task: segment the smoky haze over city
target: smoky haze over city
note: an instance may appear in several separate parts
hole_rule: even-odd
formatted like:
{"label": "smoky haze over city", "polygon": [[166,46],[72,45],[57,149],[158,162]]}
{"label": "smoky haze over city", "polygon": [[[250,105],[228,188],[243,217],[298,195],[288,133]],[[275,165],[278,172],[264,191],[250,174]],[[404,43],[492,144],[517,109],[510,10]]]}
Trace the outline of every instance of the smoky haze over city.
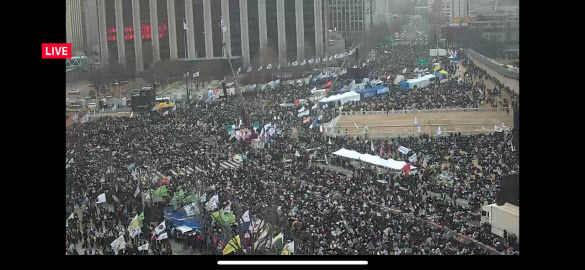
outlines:
{"label": "smoky haze over city", "polygon": [[66,255],[519,255],[519,1],[479,0],[66,0],[66,42],[71,44],[73,57],[66,60]]}

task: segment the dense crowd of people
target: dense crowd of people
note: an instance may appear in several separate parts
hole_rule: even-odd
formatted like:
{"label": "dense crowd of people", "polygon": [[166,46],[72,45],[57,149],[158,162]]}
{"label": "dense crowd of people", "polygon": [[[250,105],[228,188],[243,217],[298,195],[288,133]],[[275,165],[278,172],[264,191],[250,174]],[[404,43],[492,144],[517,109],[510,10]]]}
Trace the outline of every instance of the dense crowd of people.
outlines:
{"label": "dense crowd of people", "polygon": [[[327,138],[318,127],[335,116],[334,110],[312,111],[310,122],[296,115],[301,106],[286,107],[278,105],[311,96],[310,90],[324,82],[318,80],[302,86],[280,84],[275,90],[251,91],[219,101],[197,101],[191,107],[178,109],[164,117],[152,112],[133,117],[103,117],[84,124],[75,124],[67,129],[67,211],[68,220],[66,246],[68,254],[78,254],[78,244],[83,254],[172,254],[174,241],[203,254],[219,254],[239,229],[240,225],[224,226],[211,218],[204,205],[213,195],[218,195],[219,205],[213,211],[232,207],[238,221],[245,211],[249,211],[251,223],[262,219],[269,225],[273,234],[284,233],[285,243],[295,241],[295,254],[329,255],[334,254],[447,254],[489,254],[487,250],[474,242],[456,239],[457,232],[507,253],[519,253],[518,244],[497,239],[484,227],[469,225],[478,223],[479,217],[475,214],[482,205],[494,202],[501,176],[519,172],[519,165],[511,143],[511,133],[499,133],[472,135],[427,136],[371,141],[337,134]],[[476,106],[480,96],[469,98],[469,90],[477,85],[452,79],[427,88],[408,91],[393,89],[386,99],[369,100],[347,106],[351,110],[383,108],[389,110],[413,106],[418,109]],[[196,193],[204,199],[197,200],[201,230],[189,236],[180,235],[167,221],[168,239],[158,240],[154,228],[164,220],[162,211],[179,191]],[[412,165],[418,168],[407,176],[403,173],[355,163],[330,153],[342,148],[376,154],[381,147],[385,157],[403,160],[407,158],[397,150],[401,145],[410,148],[419,158]],[[424,47],[405,47],[402,51],[412,50],[412,54],[391,53],[379,57],[369,65],[371,77],[396,74],[405,67],[413,70],[417,55],[429,52]],[[138,236],[131,238],[127,229],[133,218],[146,210],[142,194],[161,185],[157,172],[169,178],[168,194],[163,201],[154,203]],[[261,127],[239,137],[227,131],[229,125],[239,126],[240,119],[243,123],[240,129],[252,129],[252,123],[259,122]],[[235,155],[243,157],[242,167],[230,168],[219,166],[222,161],[233,160]],[[197,168],[195,173],[174,177],[171,170],[187,167]],[[110,244],[122,235],[126,248],[113,248]],[[280,253],[273,245],[256,251],[261,254]],[[97,203],[97,196],[106,193],[106,203]],[[262,129],[267,123],[276,128],[274,133]],[[261,139],[261,148],[253,147],[250,141]],[[141,168],[139,177],[135,177],[130,167]],[[147,184],[141,181],[143,176],[158,180]],[[456,198],[468,200],[468,207],[457,203]],[[249,236],[241,242],[254,246]],[[331,167],[347,168],[343,173]],[[148,243],[148,251],[138,249]],[[469,74],[477,74],[472,67]]]}

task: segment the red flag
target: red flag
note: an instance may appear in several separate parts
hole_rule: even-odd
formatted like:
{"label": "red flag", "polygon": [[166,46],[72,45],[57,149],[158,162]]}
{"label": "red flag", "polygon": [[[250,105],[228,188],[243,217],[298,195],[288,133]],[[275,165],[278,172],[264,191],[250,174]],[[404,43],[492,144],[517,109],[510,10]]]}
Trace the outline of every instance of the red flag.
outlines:
{"label": "red flag", "polygon": [[384,154],[383,149],[383,145],[381,144],[379,155],[381,157],[383,157]]}
{"label": "red flag", "polygon": [[295,106],[299,106],[300,104],[300,100],[299,99],[295,99],[294,102]]}
{"label": "red flag", "polygon": [[168,177],[162,177],[161,182],[160,184],[163,185],[169,185],[170,183],[170,181]]}
{"label": "red flag", "polygon": [[334,83],[332,81],[328,81],[325,85],[325,88],[329,88],[332,87],[332,83]]}
{"label": "red flag", "polygon": [[409,177],[409,173],[411,166],[411,165],[412,164],[408,163],[401,169],[405,171],[405,177],[407,178]]}
{"label": "red flag", "polygon": [[389,158],[391,158],[391,147],[390,145],[387,156]]}

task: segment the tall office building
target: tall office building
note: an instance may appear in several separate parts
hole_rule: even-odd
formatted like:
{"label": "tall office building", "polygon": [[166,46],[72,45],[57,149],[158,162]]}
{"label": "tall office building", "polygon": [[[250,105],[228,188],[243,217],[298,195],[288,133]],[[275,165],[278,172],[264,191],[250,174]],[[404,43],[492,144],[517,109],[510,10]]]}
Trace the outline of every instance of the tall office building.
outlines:
{"label": "tall office building", "polygon": [[85,50],[84,34],[83,27],[83,19],[82,0],[66,0],[66,42],[72,44],[72,52],[77,54]]}
{"label": "tall office building", "polygon": [[[225,59],[227,50],[232,58],[241,61],[243,69],[252,65],[273,64],[280,63],[285,65],[289,62],[325,56],[324,42],[327,26],[325,7],[327,0],[139,0],[70,0],[83,3],[84,23],[71,23],[86,32],[84,51],[92,52],[97,50],[96,55],[101,63],[118,62],[139,72],[150,67],[156,62],[167,59],[179,59],[198,60]],[[227,31],[222,31],[221,23],[222,19]],[[352,29],[357,29],[357,23],[353,22]],[[73,35],[76,31],[67,29]]]}
{"label": "tall office building", "polygon": [[449,22],[455,22],[457,18],[469,17],[470,9],[469,0],[428,0],[428,6],[429,12],[439,13]]}
{"label": "tall office building", "polygon": [[[369,28],[369,19],[367,17],[366,11],[370,9],[370,0],[326,0],[328,5],[327,9],[328,13],[328,26],[331,31],[340,33],[344,37],[348,37],[353,33],[367,31]],[[368,2],[366,6],[366,1]]]}

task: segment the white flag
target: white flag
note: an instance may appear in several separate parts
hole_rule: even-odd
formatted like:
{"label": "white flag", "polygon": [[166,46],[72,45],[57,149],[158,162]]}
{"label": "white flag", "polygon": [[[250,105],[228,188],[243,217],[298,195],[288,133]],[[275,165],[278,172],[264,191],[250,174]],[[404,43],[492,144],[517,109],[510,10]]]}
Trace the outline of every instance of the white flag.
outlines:
{"label": "white flag", "polygon": [[310,64],[314,63],[314,59],[312,58],[307,62]]}
{"label": "white flag", "polygon": [[326,58],[325,56],[323,59],[323,62],[327,62],[328,60],[327,56]]}
{"label": "white flag", "polygon": [[135,197],[140,193],[140,189],[138,185],[134,194],[134,198]]}
{"label": "white flag", "polygon": [[240,74],[241,70],[241,66],[240,69],[239,67],[236,74]]}
{"label": "white flag", "polygon": [[114,240],[111,244],[112,249],[117,252],[118,250],[126,248],[125,247],[126,243],[122,234],[121,236]]}
{"label": "white flag", "polygon": [[316,61],[316,63],[320,63],[320,58],[317,58]]}
{"label": "white flag", "polygon": [[130,118],[133,118],[133,111],[131,111]]}
{"label": "white flag", "polygon": [[258,71],[262,70],[262,64],[259,69],[258,70]]}
{"label": "white flag", "polygon": [[415,116],[414,123],[416,125],[418,125],[418,121],[416,117]]}
{"label": "white flag", "polygon": [[400,146],[398,150],[400,152],[406,155],[410,150],[410,149],[403,146]]}
{"label": "white flag", "polygon": [[[89,113],[88,113],[84,115],[80,121],[81,123],[85,123],[89,121]],[[94,116],[95,114],[95,109],[94,111]]]}
{"label": "white flag", "polygon": [[199,71],[198,71],[194,73],[193,72],[193,77],[199,77]]}
{"label": "white flag", "polygon": [[277,69],[280,69],[281,67],[281,65],[279,63]]}
{"label": "white flag", "polygon": [[185,205],[184,208],[185,211],[187,216],[192,216],[200,213],[199,208],[195,202],[193,202],[193,203],[189,205]]}
{"label": "white flag", "polygon": [[329,59],[329,61],[332,61],[333,60],[333,56],[330,56]]}
{"label": "white flag", "polygon": [[294,253],[294,241],[289,243],[288,243],[284,246],[283,250],[286,249],[287,249],[291,252],[289,253]]}
{"label": "white flag", "polygon": [[187,77],[185,78],[189,77],[189,73],[188,71],[185,75],[184,73],[184,77]]}
{"label": "white flag", "polygon": [[409,161],[413,162],[417,161],[417,154],[416,153],[410,157],[409,160]]}
{"label": "white flag", "polygon": [[184,30],[188,30],[190,28],[188,28],[185,20],[183,20],[183,22]]}
{"label": "white flag", "polygon": [[359,131],[359,127],[354,121],[354,125],[355,125],[357,130]]}
{"label": "white flag", "polygon": [[245,212],[242,217],[243,222],[249,222],[250,220],[249,214],[249,210]]}
{"label": "white flag", "polygon": [[301,62],[301,66],[306,64],[306,60],[303,60],[303,62]]}
{"label": "white flag", "polygon": [[227,27],[224,22],[222,17],[221,20],[221,24],[222,32],[226,32],[227,31]]}
{"label": "white flag", "polygon": [[332,143],[330,137],[328,143],[330,146]]}
{"label": "white flag", "polygon": [[247,70],[247,72],[251,72],[252,71],[252,67],[250,66]]}
{"label": "white flag", "polygon": [[166,229],[166,225],[164,219],[161,224],[160,224],[155,228],[155,232],[157,235],[164,231]]}
{"label": "white flag", "polygon": [[271,67],[271,64],[268,64],[266,69],[271,69],[272,65]]}
{"label": "white flag", "polygon": [[149,250],[149,244],[147,243],[143,245],[138,247],[138,250],[141,251],[145,250]]}
{"label": "white flag", "polygon": [[68,219],[72,219],[74,216],[74,212],[72,212],[72,213],[68,218]]}
{"label": "white flag", "polygon": [[420,133],[421,131],[421,126],[419,125],[417,125],[418,132]]}
{"label": "white flag", "polygon": [[441,128],[439,125],[439,128],[437,130],[437,135],[441,135]]}
{"label": "white flag", "polygon": [[225,207],[223,211],[226,213],[232,212],[231,211],[231,203],[226,207]]}
{"label": "white flag", "polygon": [[375,147],[374,146],[373,141],[371,141],[371,151],[375,151]]}
{"label": "white flag", "polygon": [[166,232],[162,234],[157,237],[157,241],[158,239],[159,241],[165,239],[169,238],[168,237],[167,233]]}
{"label": "white flag", "polygon": [[97,198],[99,200],[97,201],[98,205],[100,203],[105,203],[106,201],[106,197],[105,193],[100,194]]}
{"label": "white flag", "polygon": [[[218,199],[218,195],[214,195],[206,204],[205,206],[208,211],[210,211],[216,209],[219,201]],[[237,132],[236,134],[238,134]]]}
{"label": "white flag", "polygon": [[486,129],[483,125],[482,127],[482,130],[485,131],[486,131]]}

